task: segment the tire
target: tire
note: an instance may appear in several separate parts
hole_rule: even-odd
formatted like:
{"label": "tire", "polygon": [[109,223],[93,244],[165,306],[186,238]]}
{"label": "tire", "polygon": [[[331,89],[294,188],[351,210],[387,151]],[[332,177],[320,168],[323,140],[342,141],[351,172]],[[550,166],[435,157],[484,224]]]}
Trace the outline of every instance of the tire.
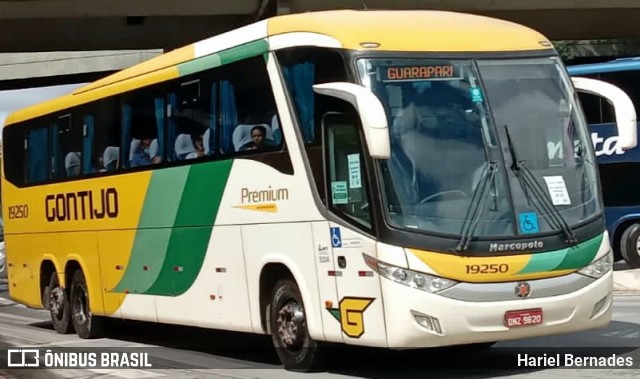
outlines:
{"label": "tire", "polygon": [[623,258],[629,267],[633,269],[640,268],[640,224],[633,224],[627,228],[622,235],[620,241],[620,246],[621,254]]}
{"label": "tire", "polygon": [[83,339],[91,339],[100,337],[104,334],[105,326],[105,321],[102,317],[93,316],[91,312],[90,301],[87,289],[86,281],[82,270],[76,270],[72,277],[70,293],[71,294],[70,301],[71,320],[78,336]]}
{"label": "tire", "polygon": [[58,276],[55,270],[51,275],[48,287],[45,291],[46,298],[44,299],[47,303],[46,307],[48,308],[53,326],[57,333],[62,334],[69,334],[74,332],[74,327],[71,320],[71,309],[69,301],[69,291],[60,287]]}
{"label": "tire", "polygon": [[319,344],[310,337],[306,321],[302,299],[298,287],[292,279],[280,279],[275,286],[272,293],[269,319],[271,335],[277,354],[285,369],[292,371],[305,372],[315,371],[322,365],[323,359]]}

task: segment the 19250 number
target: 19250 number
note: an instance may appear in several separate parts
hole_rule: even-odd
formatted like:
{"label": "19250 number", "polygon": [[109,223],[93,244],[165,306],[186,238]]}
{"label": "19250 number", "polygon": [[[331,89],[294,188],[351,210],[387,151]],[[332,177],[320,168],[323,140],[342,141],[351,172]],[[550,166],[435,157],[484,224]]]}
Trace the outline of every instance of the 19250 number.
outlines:
{"label": "19250 number", "polygon": [[24,204],[25,205],[21,205],[9,206],[8,208],[9,218],[12,219],[19,219],[28,218],[29,214],[29,210],[28,205]]}
{"label": "19250 number", "polygon": [[509,271],[509,264],[474,264],[472,265],[466,265],[466,274],[485,274],[506,273]]}

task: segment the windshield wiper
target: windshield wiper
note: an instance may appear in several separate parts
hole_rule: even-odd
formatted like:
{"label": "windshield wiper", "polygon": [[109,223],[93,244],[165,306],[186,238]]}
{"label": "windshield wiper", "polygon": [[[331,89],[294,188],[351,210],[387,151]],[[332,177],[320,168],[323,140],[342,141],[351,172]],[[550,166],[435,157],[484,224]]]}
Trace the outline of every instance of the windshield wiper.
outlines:
{"label": "windshield wiper", "polygon": [[479,217],[483,208],[487,198],[485,194],[488,188],[490,187],[494,180],[497,169],[497,164],[494,162],[489,162],[488,165],[483,172],[480,180],[473,192],[469,207],[465,216],[461,232],[462,237],[456,248],[456,252],[460,252],[466,250],[477,226],[479,221]]}
{"label": "windshield wiper", "polygon": [[512,161],[511,169],[519,180],[521,184],[523,192],[528,199],[529,191],[526,189],[530,189],[535,198],[539,202],[537,204],[529,199],[529,202],[537,208],[540,213],[548,215],[550,219],[549,222],[553,228],[561,229],[564,233],[566,237],[565,243],[572,245],[578,242],[577,238],[569,225],[554,205],[546,191],[544,190],[528,167],[525,160],[519,160],[507,126],[508,125],[504,125],[508,145]]}

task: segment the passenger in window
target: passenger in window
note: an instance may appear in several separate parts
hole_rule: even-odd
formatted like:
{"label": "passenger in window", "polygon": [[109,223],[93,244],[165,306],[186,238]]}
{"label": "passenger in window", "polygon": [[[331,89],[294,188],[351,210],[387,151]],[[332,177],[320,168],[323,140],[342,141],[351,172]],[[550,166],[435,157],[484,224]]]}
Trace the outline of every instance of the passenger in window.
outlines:
{"label": "passenger in window", "polygon": [[94,159],[94,172],[105,172],[106,170],[104,166],[104,160],[102,154],[97,154]]}
{"label": "passenger in window", "polygon": [[65,166],[67,177],[77,176],[81,174],[81,154],[78,152],[69,152],[65,158]]}
{"label": "passenger in window", "polygon": [[104,171],[114,171],[118,169],[119,163],[119,147],[115,146],[109,146],[105,148],[102,159],[104,167]]}
{"label": "passenger in window", "polygon": [[187,158],[188,159],[200,158],[204,156],[204,152],[203,135],[197,134],[199,135],[194,136],[193,139],[193,143],[195,150],[195,151],[190,154]]}
{"label": "passenger in window", "polygon": [[157,155],[157,150],[152,152],[151,146],[153,142],[151,138],[146,137],[141,140],[139,145],[137,149],[133,152],[131,162],[131,167],[136,167],[148,165],[153,164],[157,164],[161,162],[161,157]]}
{"label": "passenger in window", "polygon": [[262,148],[264,140],[266,133],[266,129],[260,125],[255,125],[251,130],[251,141],[245,146],[244,150],[254,150]]}

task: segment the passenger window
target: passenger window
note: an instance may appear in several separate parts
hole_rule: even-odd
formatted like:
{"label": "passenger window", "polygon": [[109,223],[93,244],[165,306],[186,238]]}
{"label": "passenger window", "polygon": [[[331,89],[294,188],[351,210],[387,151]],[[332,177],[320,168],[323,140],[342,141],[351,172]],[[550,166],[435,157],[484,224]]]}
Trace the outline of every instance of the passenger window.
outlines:
{"label": "passenger window", "polygon": [[306,151],[320,199],[326,205],[324,173],[322,150],[322,132],[320,126],[323,115],[329,111],[347,111],[345,103],[332,97],[319,95],[315,93],[312,86],[316,84],[348,81],[345,63],[342,55],[338,52],[324,48],[308,47],[296,47],[277,51],[277,55],[290,97],[293,103],[298,122],[298,126],[303,137]]}
{"label": "passenger window", "polygon": [[[117,170],[120,166],[120,120],[118,116],[119,110],[119,101],[115,98],[111,98],[100,102],[91,110],[91,116],[87,116],[85,121],[88,126],[88,133],[92,134],[84,138],[90,138],[92,148],[91,150],[92,162],[91,172],[111,172]],[[89,153],[85,150],[85,154]]]}
{"label": "passenger window", "polygon": [[168,129],[169,137],[168,156],[170,160],[177,161],[204,157],[214,153],[215,133],[217,120],[215,116],[217,105],[215,101],[216,85],[200,79],[195,79],[180,83],[179,88],[169,95],[170,112],[168,120]]}
{"label": "passenger window", "polygon": [[315,93],[312,86],[316,84],[348,81],[345,63],[342,56],[339,52],[315,47],[297,47],[278,51],[277,56],[282,68],[284,79],[295,109],[305,144],[316,145],[321,142],[321,132],[319,126],[325,112],[334,109],[327,107],[332,101],[330,97],[320,96]]}
{"label": "passenger window", "polygon": [[[279,149],[282,145],[282,135],[274,97],[263,57],[255,57],[223,67],[220,84],[221,135],[220,147],[222,152],[228,154],[249,151],[271,151]],[[250,71],[251,75],[247,75]]]}
{"label": "passenger window", "polygon": [[52,150],[52,165],[50,175],[50,179],[57,179],[72,178],[82,174],[82,168],[83,134],[84,124],[81,117],[67,114],[58,117],[53,127]]}
{"label": "passenger window", "polygon": [[[3,160],[0,153],[0,159],[4,165],[4,172],[7,179],[14,184],[19,186],[31,182],[28,175],[30,164],[28,160],[28,155],[29,132],[25,130],[25,125],[15,125],[3,128],[3,137],[0,145],[6,157],[12,157],[9,161]],[[46,151],[44,161],[44,173],[46,178],[47,167],[46,169]]]}
{"label": "passenger window", "polygon": [[130,168],[141,167],[153,164],[158,164],[163,161],[164,151],[165,102],[163,96],[159,96],[143,95],[144,96],[137,96],[132,100],[125,103],[123,109],[123,138],[125,154],[125,158]]}
{"label": "passenger window", "polygon": [[323,127],[327,143],[326,156],[326,167],[328,167],[328,190],[330,207],[339,214],[343,215],[349,220],[367,228],[371,230],[371,216],[364,164],[364,157],[359,130],[359,122],[354,114],[346,113],[327,113],[323,118]]}

